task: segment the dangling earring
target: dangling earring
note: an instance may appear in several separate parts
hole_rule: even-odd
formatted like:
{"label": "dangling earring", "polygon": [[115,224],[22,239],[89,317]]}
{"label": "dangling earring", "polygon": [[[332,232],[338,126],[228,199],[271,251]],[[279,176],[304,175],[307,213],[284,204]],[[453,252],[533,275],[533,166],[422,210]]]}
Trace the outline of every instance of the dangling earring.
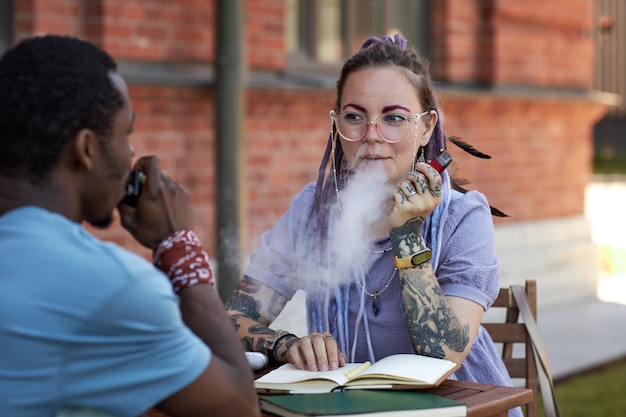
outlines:
{"label": "dangling earring", "polygon": [[420,146],[418,150],[416,161],[417,162],[425,162],[424,151],[424,146]]}
{"label": "dangling earring", "polygon": [[342,189],[347,176],[347,164],[344,157],[342,157],[339,169],[339,172],[337,172],[336,155],[336,149],[338,141],[336,137],[336,129],[333,114],[334,113],[331,109],[329,116],[330,115],[331,126],[329,138],[330,143],[331,147],[331,157],[332,169],[334,180],[335,191],[337,194],[337,199],[340,186],[340,184]]}
{"label": "dangling earring", "polygon": [[344,186],[346,185],[349,177],[349,173],[348,164],[346,160],[345,156],[341,158],[340,170],[339,171],[339,180],[341,185]]}
{"label": "dangling earring", "polygon": [[416,166],[418,162],[425,162],[424,151],[424,147],[422,146],[420,146],[415,156],[414,157],[413,169],[416,169]]}

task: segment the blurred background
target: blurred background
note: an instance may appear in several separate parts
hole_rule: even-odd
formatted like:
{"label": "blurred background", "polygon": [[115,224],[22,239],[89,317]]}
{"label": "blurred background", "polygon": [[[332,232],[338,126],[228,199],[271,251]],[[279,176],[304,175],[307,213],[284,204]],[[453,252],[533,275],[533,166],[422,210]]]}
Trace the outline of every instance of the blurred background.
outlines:
{"label": "blurred background", "polygon": [[[626,354],[626,335],[609,321],[626,317],[626,251],[624,208],[626,201],[626,90],[626,1],[615,0],[177,0],[0,0],[0,52],[28,36],[52,33],[79,36],[99,45],[116,59],[128,84],[137,119],[131,140],[138,155],[158,153],[166,171],[191,191],[197,218],[196,228],[214,261],[220,292],[225,299],[240,276],[263,233],[281,216],[300,187],[315,180],[329,132],[328,112],[335,103],[335,84],[342,63],[371,35],[402,33],[431,63],[447,134],[460,137],[493,157],[482,161],[451,148],[457,174],[470,181],[468,188],[484,192],[491,204],[508,214],[509,218],[494,218],[502,286],[537,279],[540,319],[557,374],[564,374]],[[618,347],[595,356],[567,350],[579,344],[583,328],[590,332],[612,332],[610,344]],[[109,230],[94,232],[150,258],[150,253],[138,246],[118,224]],[[296,300],[281,325],[299,328],[302,303]],[[584,335],[602,345],[604,333]]]}

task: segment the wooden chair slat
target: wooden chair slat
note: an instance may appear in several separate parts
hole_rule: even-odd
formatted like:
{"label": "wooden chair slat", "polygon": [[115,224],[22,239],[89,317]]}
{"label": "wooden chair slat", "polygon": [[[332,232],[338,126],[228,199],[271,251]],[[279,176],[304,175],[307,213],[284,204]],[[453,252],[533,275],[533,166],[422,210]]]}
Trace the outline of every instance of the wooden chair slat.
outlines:
{"label": "wooden chair slat", "polygon": [[484,323],[483,326],[490,334],[494,342],[499,343],[505,342],[516,343],[525,343],[527,339],[527,335],[526,330],[523,324],[497,323]]}
{"label": "wooden chair slat", "polygon": [[[528,333],[523,323],[518,323],[519,317],[519,311],[509,288],[501,288],[492,308],[502,308],[506,310],[504,321],[496,323],[483,323],[483,326],[488,332],[495,343],[502,343],[502,355],[504,363],[511,377],[524,379],[526,387],[531,388],[534,393],[533,401],[524,407],[526,417],[538,417],[538,402],[539,388],[536,367]],[[537,313],[537,306],[536,281],[528,279],[525,283],[526,294],[532,313],[536,321]],[[513,358],[513,344],[523,344],[524,357],[519,358]]]}

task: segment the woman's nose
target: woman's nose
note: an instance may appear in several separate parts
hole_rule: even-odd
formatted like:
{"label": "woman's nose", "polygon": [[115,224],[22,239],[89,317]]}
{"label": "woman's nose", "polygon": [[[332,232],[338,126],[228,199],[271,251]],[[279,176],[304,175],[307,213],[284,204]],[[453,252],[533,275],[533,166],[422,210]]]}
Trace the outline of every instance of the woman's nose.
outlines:
{"label": "woman's nose", "polygon": [[380,130],[377,121],[367,121],[366,124],[366,131],[363,140],[368,141],[372,141],[374,142],[383,140],[380,134]]}

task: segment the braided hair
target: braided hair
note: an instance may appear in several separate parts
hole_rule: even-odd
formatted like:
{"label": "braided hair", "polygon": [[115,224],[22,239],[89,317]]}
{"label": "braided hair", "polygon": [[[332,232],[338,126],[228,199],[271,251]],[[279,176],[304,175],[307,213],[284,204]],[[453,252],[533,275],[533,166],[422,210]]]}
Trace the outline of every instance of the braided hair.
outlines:
{"label": "braided hair", "polygon": [[[436,98],[428,61],[407,45],[406,39],[399,35],[368,38],[359,51],[344,63],[337,84],[335,111],[339,111],[344,86],[348,77],[353,73],[367,68],[392,67],[400,71],[415,88],[423,111],[434,111],[439,115],[430,140],[420,151],[426,161],[432,160],[445,150],[448,142],[452,143],[475,157],[486,159],[490,157],[456,137],[449,137],[444,133],[441,114]],[[325,151],[319,168],[315,191],[313,211],[309,226],[315,237],[310,243],[320,255],[320,262],[330,265],[334,262],[329,240],[331,223],[334,208],[337,204],[337,193],[347,185],[347,175],[337,175],[337,169],[346,166],[345,156],[333,122],[331,120],[331,130]],[[348,295],[347,287],[339,285],[322,297],[308,296],[309,322],[309,331],[331,331],[338,341],[341,350],[348,353],[349,349],[347,338],[347,315]],[[468,191],[463,187],[468,181],[455,178],[447,170],[442,173],[443,189],[442,201],[428,217],[423,225],[424,239],[433,252],[433,270],[437,269],[442,242],[439,238],[447,217],[452,189],[464,193]],[[503,217],[508,216],[492,206],[491,215]],[[367,314],[362,317],[367,323]],[[365,339],[370,340],[368,332]],[[364,305],[361,299],[361,311]],[[370,355],[374,358],[370,348]]]}
{"label": "braided hair", "polygon": [[[412,48],[408,47],[407,40],[397,33],[393,36],[372,37],[366,40],[359,51],[344,63],[337,84],[337,93],[335,105],[335,110],[339,112],[344,85],[348,76],[355,72],[368,68],[393,66],[402,72],[407,79],[414,85],[423,111],[434,111],[439,115],[441,114],[434,91],[434,85],[431,78],[429,62]],[[331,166],[339,167],[345,164],[345,159],[341,143],[335,133],[335,126],[331,126],[331,132],[324,155],[319,168],[316,189],[314,210],[321,228],[319,238],[324,241],[328,232],[323,225],[327,225],[328,221],[329,210],[335,198],[335,178],[333,178]],[[436,158],[446,147],[448,142],[452,143],[468,153],[478,158],[487,159],[492,158],[455,136],[447,136],[443,130],[442,117],[438,117],[431,138],[426,146],[421,150],[426,161]],[[450,172],[451,187],[459,192],[464,193],[468,191],[464,186],[469,182],[464,179],[457,178]],[[509,217],[496,208],[490,206],[492,215],[499,217]],[[341,190],[345,185],[344,178],[339,178],[336,185]],[[329,159],[334,153],[334,162]]]}

